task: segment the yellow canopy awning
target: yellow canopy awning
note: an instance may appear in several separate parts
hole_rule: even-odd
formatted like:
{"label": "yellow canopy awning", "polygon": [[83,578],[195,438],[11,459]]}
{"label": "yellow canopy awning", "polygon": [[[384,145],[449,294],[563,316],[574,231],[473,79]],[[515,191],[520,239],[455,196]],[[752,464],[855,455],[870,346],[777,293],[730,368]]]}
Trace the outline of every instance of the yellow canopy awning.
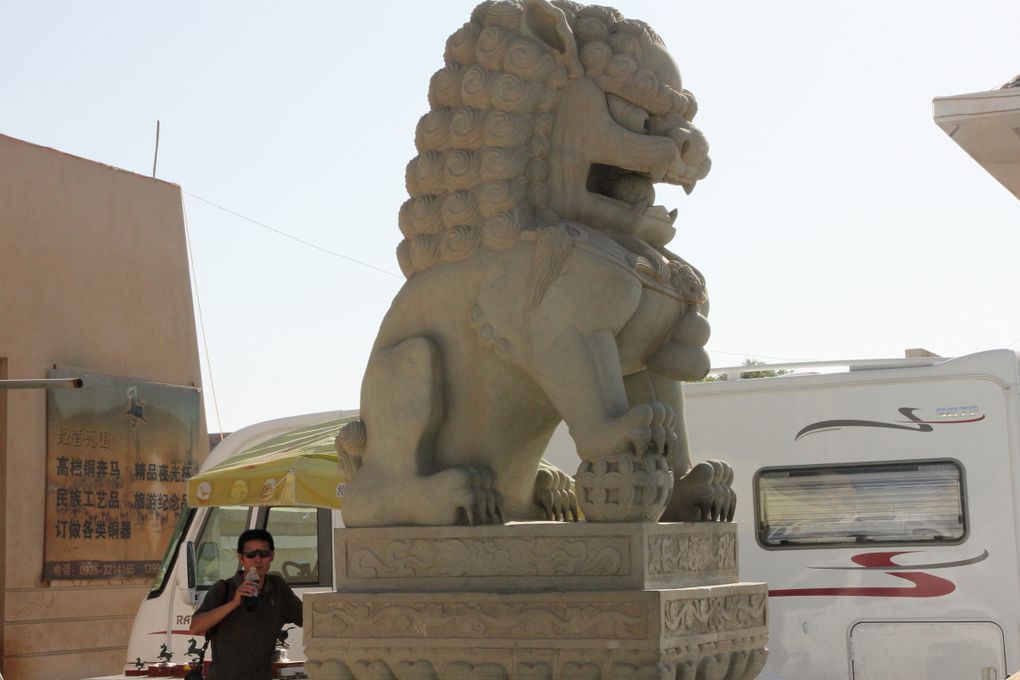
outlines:
{"label": "yellow canopy awning", "polygon": [[341,426],[358,418],[354,415],[308,425],[282,433],[236,454],[210,469],[188,480],[188,504],[192,507],[233,505],[260,506],[307,506],[337,508],[341,506],[343,486],[348,480],[340,477],[334,440]]}

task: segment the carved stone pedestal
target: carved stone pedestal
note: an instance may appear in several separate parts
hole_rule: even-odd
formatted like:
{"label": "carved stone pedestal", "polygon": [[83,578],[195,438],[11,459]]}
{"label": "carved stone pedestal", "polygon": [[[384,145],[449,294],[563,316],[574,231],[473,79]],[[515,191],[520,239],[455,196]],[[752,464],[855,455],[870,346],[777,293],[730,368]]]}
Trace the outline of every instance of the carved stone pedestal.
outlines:
{"label": "carved stone pedestal", "polygon": [[737,583],[736,526],[729,524],[600,524],[525,523],[502,526],[464,527],[345,529],[336,531],[336,571],[338,592],[306,595],[304,630],[308,676],[313,680],[526,680],[596,680],[646,678],[661,680],[751,680],[764,665],[767,634],[765,584]]}

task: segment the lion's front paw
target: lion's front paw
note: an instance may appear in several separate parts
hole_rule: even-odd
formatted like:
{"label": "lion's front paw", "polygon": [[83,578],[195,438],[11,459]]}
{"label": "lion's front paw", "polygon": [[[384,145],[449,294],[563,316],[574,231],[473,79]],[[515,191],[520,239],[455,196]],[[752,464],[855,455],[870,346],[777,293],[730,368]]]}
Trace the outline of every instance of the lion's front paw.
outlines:
{"label": "lion's front paw", "polygon": [[571,486],[572,478],[564,472],[555,467],[539,467],[536,477],[534,494],[536,502],[545,514],[545,519],[552,521],[578,521],[579,517],[577,499],[574,490]]}
{"label": "lion's front paw", "polygon": [[599,426],[583,431],[571,429],[571,435],[575,442],[580,457],[585,461],[628,450],[637,455],[642,455],[651,450],[652,453],[669,457],[676,447],[677,437],[674,427],[675,423],[675,413],[668,404],[654,401],[634,406],[623,416],[609,419]]}
{"label": "lion's front paw", "polygon": [[732,521],[736,506],[736,493],[732,490],[733,471],[730,465],[721,460],[709,460],[696,465],[683,477],[675,481],[672,498],[662,518],[663,521]]}

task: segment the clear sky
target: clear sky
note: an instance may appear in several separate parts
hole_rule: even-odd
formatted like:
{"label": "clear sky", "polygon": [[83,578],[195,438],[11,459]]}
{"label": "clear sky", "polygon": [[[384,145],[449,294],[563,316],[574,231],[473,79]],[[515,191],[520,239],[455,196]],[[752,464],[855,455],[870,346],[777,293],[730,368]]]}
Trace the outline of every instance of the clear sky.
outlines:
{"label": "clear sky", "polygon": [[[394,255],[405,165],[413,156],[413,127],[425,110],[428,79],[441,65],[444,40],[467,19],[474,2],[169,2],[43,1],[0,4],[0,133],[143,174],[152,174],[155,120],[162,121],[157,176],[183,188],[210,363],[203,366],[210,431],[219,430],[209,393],[211,368],[223,430],[296,413],[357,407],[361,376],[379,322],[402,281]],[[1020,204],[932,123],[931,98],[994,89],[1020,71],[1020,3],[1000,0],[731,1],[617,0],[623,14],[648,21],[664,38],[701,107],[696,122],[712,144],[713,170],[689,197],[678,190],[660,190],[658,202],[680,210],[673,248],[707,274],[712,301],[710,350],[716,365],[738,364],[744,358],[796,360],[890,357],[918,345],[948,356],[1020,343],[1017,255],[1020,251]],[[317,249],[251,223],[207,201],[322,248]]]}

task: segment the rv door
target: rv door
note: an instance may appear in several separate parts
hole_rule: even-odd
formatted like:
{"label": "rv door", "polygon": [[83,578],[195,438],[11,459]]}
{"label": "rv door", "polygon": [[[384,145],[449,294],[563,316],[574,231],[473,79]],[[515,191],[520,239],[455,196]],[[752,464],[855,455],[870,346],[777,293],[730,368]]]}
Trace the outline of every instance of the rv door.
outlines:
{"label": "rv door", "polygon": [[1006,678],[1003,632],[996,623],[984,621],[943,621],[933,622],[911,621],[890,621],[872,622],[866,621],[855,624],[851,630],[850,645],[853,680],[883,680],[887,678],[902,680],[957,680],[968,678],[987,680],[1002,680]]}

